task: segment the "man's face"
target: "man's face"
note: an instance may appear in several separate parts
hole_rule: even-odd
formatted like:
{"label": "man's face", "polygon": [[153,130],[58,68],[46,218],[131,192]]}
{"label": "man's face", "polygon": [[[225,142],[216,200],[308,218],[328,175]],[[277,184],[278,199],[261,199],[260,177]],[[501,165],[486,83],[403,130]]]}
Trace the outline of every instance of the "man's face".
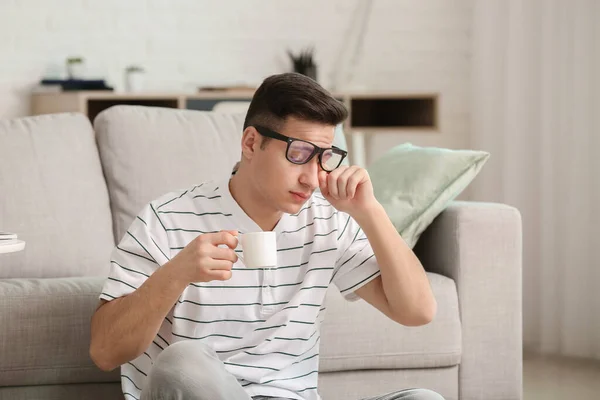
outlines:
{"label": "man's face", "polygon": [[[281,212],[292,214],[298,212],[313,192],[319,185],[318,174],[321,169],[318,155],[314,156],[308,163],[300,165],[291,163],[286,157],[287,143],[280,140],[270,139],[265,148],[261,150],[260,146],[255,146],[255,151],[250,164],[254,186],[266,202],[265,206]],[[290,117],[286,121],[285,125],[278,132],[283,135],[309,142],[323,148],[331,147],[334,137],[335,126],[305,121]],[[258,140],[259,144],[265,138],[261,137]]]}

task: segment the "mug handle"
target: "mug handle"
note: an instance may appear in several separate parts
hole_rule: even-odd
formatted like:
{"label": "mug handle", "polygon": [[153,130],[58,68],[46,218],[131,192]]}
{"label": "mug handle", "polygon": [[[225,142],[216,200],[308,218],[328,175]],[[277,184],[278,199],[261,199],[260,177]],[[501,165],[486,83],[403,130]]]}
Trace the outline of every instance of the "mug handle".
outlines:
{"label": "mug handle", "polygon": [[[245,260],[243,256],[243,250],[242,248],[242,252],[235,252],[238,257],[238,259],[242,261],[245,267],[246,263]],[[241,249],[241,241],[239,233],[237,236],[235,236],[238,241],[238,243]]]}
{"label": "mug handle", "polygon": [[241,260],[245,267],[246,263],[244,259],[243,255],[238,252],[236,252],[236,254],[239,260]]}
{"label": "mug handle", "polygon": [[[235,252],[238,257],[244,264],[245,265],[246,263],[242,253],[235,251],[237,252]],[[241,240],[238,234],[237,236],[233,236],[237,239],[240,246],[241,248]],[[218,245],[218,247],[223,248],[228,248],[227,245],[221,244],[222,245]]]}

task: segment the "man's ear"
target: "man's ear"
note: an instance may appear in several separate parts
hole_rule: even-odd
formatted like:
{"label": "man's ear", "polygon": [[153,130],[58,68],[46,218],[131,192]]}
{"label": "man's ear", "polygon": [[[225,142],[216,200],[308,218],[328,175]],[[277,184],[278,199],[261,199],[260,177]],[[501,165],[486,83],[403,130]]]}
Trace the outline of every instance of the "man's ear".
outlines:
{"label": "man's ear", "polygon": [[248,159],[252,159],[255,152],[259,149],[261,142],[261,138],[259,134],[254,127],[250,126],[244,130],[241,141],[242,153],[243,156]]}

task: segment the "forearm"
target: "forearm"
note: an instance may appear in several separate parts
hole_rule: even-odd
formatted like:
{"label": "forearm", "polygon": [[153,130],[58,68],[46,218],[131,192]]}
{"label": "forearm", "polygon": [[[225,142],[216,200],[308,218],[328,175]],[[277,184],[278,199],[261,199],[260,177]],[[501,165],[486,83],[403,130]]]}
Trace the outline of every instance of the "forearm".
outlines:
{"label": "forearm", "polygon": [[398,233],[381,205],[378,203],[355,219],[364,231],[372,247],[381,271],[382,287],[391,312],[401,320],[430,320],[435,313],[436,304],[427,275],[419,260]]}
{"label": "forearm", "polygon": [[129,295],[106,303],[99,308],[94,315],[91,322],[91,339],[90,354],[94,362],[103,370],[111,370],[139,356],[149,346],[156,335],[164,319],[188,284],[186,280],[180,278],[174,265],[167,263],[161,267],[145,281],[143,285]]}

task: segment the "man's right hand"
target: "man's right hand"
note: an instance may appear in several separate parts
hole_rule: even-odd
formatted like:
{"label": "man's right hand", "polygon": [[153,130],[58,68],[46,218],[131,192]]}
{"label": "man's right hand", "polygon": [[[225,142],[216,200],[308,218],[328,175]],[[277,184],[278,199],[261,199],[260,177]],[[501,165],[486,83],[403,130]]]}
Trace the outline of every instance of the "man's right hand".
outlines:
{"label": "man's right hand", "polygon": [[[201,234],[193,240],[168,263],[180,272],[182,278],[190,282],[207,282],[215,280],[226,280],[230,279],[232,275],[231,270],[238,258],[234,250],[237,246],[238,241],[237,237],[238,231],[222,231],[215,233]],[[224,245],[228,247],[218,247]]]}
{"label": "man's right hand", "polygon": [[173,307],[182,293],[191,282],[205,282],[230,279],[232,266],[238,260],[234,250],[237,245],[237,231],[222,231],[217,233],[203,234],[197,237],[168,262],[159,268],[134,292],[106,303],[99,307],[92,318],[90,353],[91,358],[102,370],[109,371],[139,356],[150,346],[166,316]]}

